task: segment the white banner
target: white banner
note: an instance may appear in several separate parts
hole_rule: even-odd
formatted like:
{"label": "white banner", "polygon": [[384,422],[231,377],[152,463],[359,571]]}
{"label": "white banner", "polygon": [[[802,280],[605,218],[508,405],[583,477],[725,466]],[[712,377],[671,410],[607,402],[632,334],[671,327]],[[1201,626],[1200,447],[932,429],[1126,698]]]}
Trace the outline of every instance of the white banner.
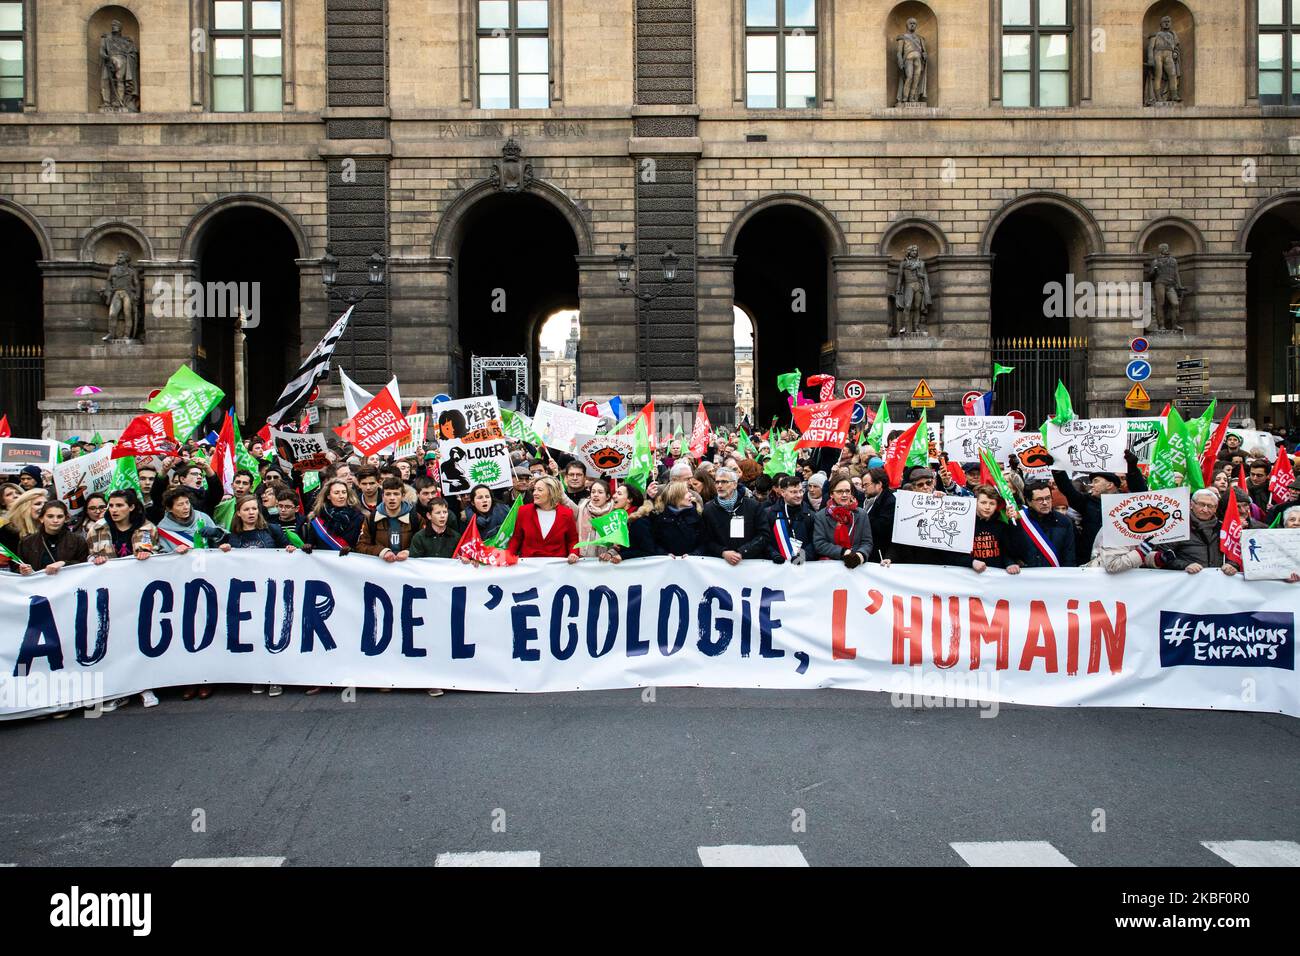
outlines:
{"label": "white banner", "polygon": [[1300,529],[1279,529],[1274,530],[1254,529],[1243,529],[1241,536],[1241,545],[1244,573],[1249,580],[1287,580],[1292,573],[1300,572]]}
{"label": "white banner", "polygon": [[546,401],[540,401],[533,419],[533,428],[549,448],[567,452],[573,450],[575,437],[580,434],[592,434],[602,419]]}
{"label": "white banner", "polygon": [[425,413],[416,413],[405,416],[411,430],[411,436],[407,441],[398,443],[393,452],[393,458],[404,458],[416,455],[426,439],[427,418]]}
{"label": "white banner", "polygon": [[1047,444],[1049,452],[1056,460],[1055,468],[1076,474],[1099,471],[1114,472],[1122,476],[1128,470],[1124,454],[1128,447],[1129,437],[1128,422],[1124,419],[1076,419],[1059,426],[1049,422],[1047,426]]}
{"label": "white banner", "polygon": [[0,474],[16,474],[29,465],[34,465],[43,470],[51,470],[56,461],[59,443],[49,440],[17,438],[0,438]]}
{"label": "white banner", "polygon": [[1102,496],[1102,546],[1107,547],[1129,547],[1143,543],[1166,544],[1189,540],[1190,530],[1190,493],[1187,487],[1172,489]]}
{"label": "white banner", "polygon": [[107,445],[92,452],[55,465],[52,469],[57,497],[65,502],[73,516],[79,515],[84,508],[85,500],[88,495],[95,492],[106,492],[111,482],[114,466],[111,456],[112,447]]}
{"label": "white banner", "polygon": [[1014,420],[1007,416],[945,416],[943,420],[943,449],[950,461],[965,463],[979,462],[981,449],[988,449],[999,466],[1004,465],[1014,452],[1015,442],[1019,434],[1016,430]]}
{"label": "white banner", "polygon": [[1247,460],[1254,456],[1254,452],[1261,452],[1270,462],[1275,461],[1278,453],[1276,437],[1265,431],[1230,428],[1225,436],[1225,441],[1227,435],[1237,435],[1242,441],[1241,449],[1247,453]]}
{"label": "white banner", "polygon": [[616,436],[576,434],[574,438],[574,454],[584,465],[588,475],[594,477],[605,475],[621,478],[626,476],[630,471],[634,447],[634,436]]}
{"label": "white banner", "polygon": [[895,493],[896,501],[893,531],[893,542],[967,554],[972,550],[976,517],[976,498],[952,495],[937,496],[932,493],[899,491]]}
{"label": "white banner", "polygon": [[898,690],[1034,705],[1164,707],[1277,712],[1300,716],[1294,640],[1300,587],[1222,578],[1212,589],[1193,576],[1165,571],[1030,570],[1018,575],[923,566],[845,568],[838,562],[814,562],[797,569],[754,560],[732,567],[719,560],[654,558],[618,564],[527,560],[506,569],[471,568],[436,558],[390,564],[368,556],[250,550],[237,553],[204,552],[68,567],[56,575],[15,576],[0,587],[0,716],[10,717],[158,688],[213,683],[440,688],[508,692],[549,692],[653,686]]}

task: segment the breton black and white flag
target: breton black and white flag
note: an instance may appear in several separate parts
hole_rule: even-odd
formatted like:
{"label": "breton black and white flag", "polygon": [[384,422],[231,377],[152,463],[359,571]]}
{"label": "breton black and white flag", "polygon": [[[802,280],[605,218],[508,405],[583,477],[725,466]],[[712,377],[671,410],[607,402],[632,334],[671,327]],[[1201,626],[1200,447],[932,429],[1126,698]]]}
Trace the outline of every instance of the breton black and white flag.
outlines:
{"label": "breton black and white flag", "polygon": [[349,307],[307,357],[291,378],[277,401],[275,409],[267,418],[270,425],[279,426],[282,420],[294,413],[304,404],[319,381],[328,375],[332,353],[343,335],[354,307]]}

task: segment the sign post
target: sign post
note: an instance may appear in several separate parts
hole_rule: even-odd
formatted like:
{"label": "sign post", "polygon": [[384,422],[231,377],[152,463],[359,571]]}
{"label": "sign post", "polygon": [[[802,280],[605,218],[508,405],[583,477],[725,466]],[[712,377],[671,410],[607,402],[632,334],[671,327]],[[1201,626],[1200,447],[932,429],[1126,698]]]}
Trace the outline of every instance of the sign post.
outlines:
{"label": "sign post", "polygon": [[913,393],[911,400],[911,407],[915,409],[918,408],[934,408],[936,404],[934,394],[925,379],[921,379]]}

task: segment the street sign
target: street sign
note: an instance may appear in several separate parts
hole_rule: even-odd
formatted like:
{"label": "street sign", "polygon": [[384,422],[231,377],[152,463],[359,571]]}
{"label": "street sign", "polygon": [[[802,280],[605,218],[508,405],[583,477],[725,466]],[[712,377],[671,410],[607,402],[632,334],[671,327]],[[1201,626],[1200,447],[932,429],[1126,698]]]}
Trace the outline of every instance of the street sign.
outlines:
{"label": "street sign", "polygon": [[911,408],[934,408],[936,403],[934,394],[925,379],[921,379],[913,393],[911,400]]}
{"label": "street sign", "polygon": [[867,418],[867,409],[861,403],[855,403],[852,413],[851,420],[851,424],[857,425],[862,423]]}
{"label": "street sign", "polygon": [[320,420],[319,407],[314,404],[309,404],[306,408],[306,413],[309,425],[315,426],[319,424]]}
{"label": "street sign", "polygon": [[1145,353],[1149,348],[1149,341],[1144,337],[1134,337],[1130,343],[1130,348],[1133,353],[1138,354]]}
{"label": "street sign", "polygon": [[431,404],[437,404],[452,401],[451,396],[445,393],[440,393],[432,397]]}
{"label": "street sign", "polygon": [[1149,410],[1151,402],[1150,396],[1146,389],[1139,383],[1135,383],[1127,394],[1125,402],[1126,408],[1136,410]]}
{"label": "street sign", "polygon": [[856,401],[864,397],[866,393],[865,384],[860,380],[853,379],[846,382],[843,388],[843,393],[844,397]]}
{"label": "street sign", "polygon": [[1135,359],[1128,363],[1126,370],[1126,375],[1129,380],[1135,382],[1141,382],[1147,380],[1153,371],[1150,362],[1144,359]]}
{"label": "street sign", "polygon": [[598,416],[599,410],[598,404],[593,401],[589,400],[581,404],[580,411],[590,416]]}
{"label": "street sign", "polygon": [[1208,363],[1203,359],[1195,359],[1193,360],[1179,360],[1177,363],[1177,369],[1180,371],[1186,370],[1208,368]]}
{"label": "street sign", "polygon": [[1016,431],[1023,431],[1026,423],[1026,417],[1022,411],[1014,410],[1007,413],[1007,416],[1013,420]]}
{"label": "street sign", "polygon": [[319,387],[317,386],[311,392],[307,400],[308,404],[313,404],[317,402],[319,398]]}
{"label": "street sign", "polygon": [[984,393],[977,390],[971,390],[964,394],[962,400],[963,409],[967,407],[973,400],[981,397]]}
{"label": "street sign", "polygon": [[1191,383],[1204,381],[1208,381],[1210,376],[1208,370],[1189,370],[1176,373],[1176,381],[1180,383]]}
{"label": "street sign", "polygon": [[1179,384],[1177,387],[1178,396],[1203,395],[1208,394],[1208,388],[1205,384],[1199,385],[1193,385]]}

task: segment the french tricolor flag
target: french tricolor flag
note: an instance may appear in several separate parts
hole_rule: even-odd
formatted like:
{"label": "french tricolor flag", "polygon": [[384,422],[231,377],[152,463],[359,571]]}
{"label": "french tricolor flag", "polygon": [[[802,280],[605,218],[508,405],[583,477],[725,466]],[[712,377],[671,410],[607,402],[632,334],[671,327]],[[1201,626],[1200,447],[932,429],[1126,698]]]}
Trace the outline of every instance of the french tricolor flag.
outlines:
{"label": "french tricolor flag", "polygon": [[992,414],[993,394],[995,394],[991,391],[977,396],[972,396],[965,406],[965,414],[968,416],[988,416]]}

